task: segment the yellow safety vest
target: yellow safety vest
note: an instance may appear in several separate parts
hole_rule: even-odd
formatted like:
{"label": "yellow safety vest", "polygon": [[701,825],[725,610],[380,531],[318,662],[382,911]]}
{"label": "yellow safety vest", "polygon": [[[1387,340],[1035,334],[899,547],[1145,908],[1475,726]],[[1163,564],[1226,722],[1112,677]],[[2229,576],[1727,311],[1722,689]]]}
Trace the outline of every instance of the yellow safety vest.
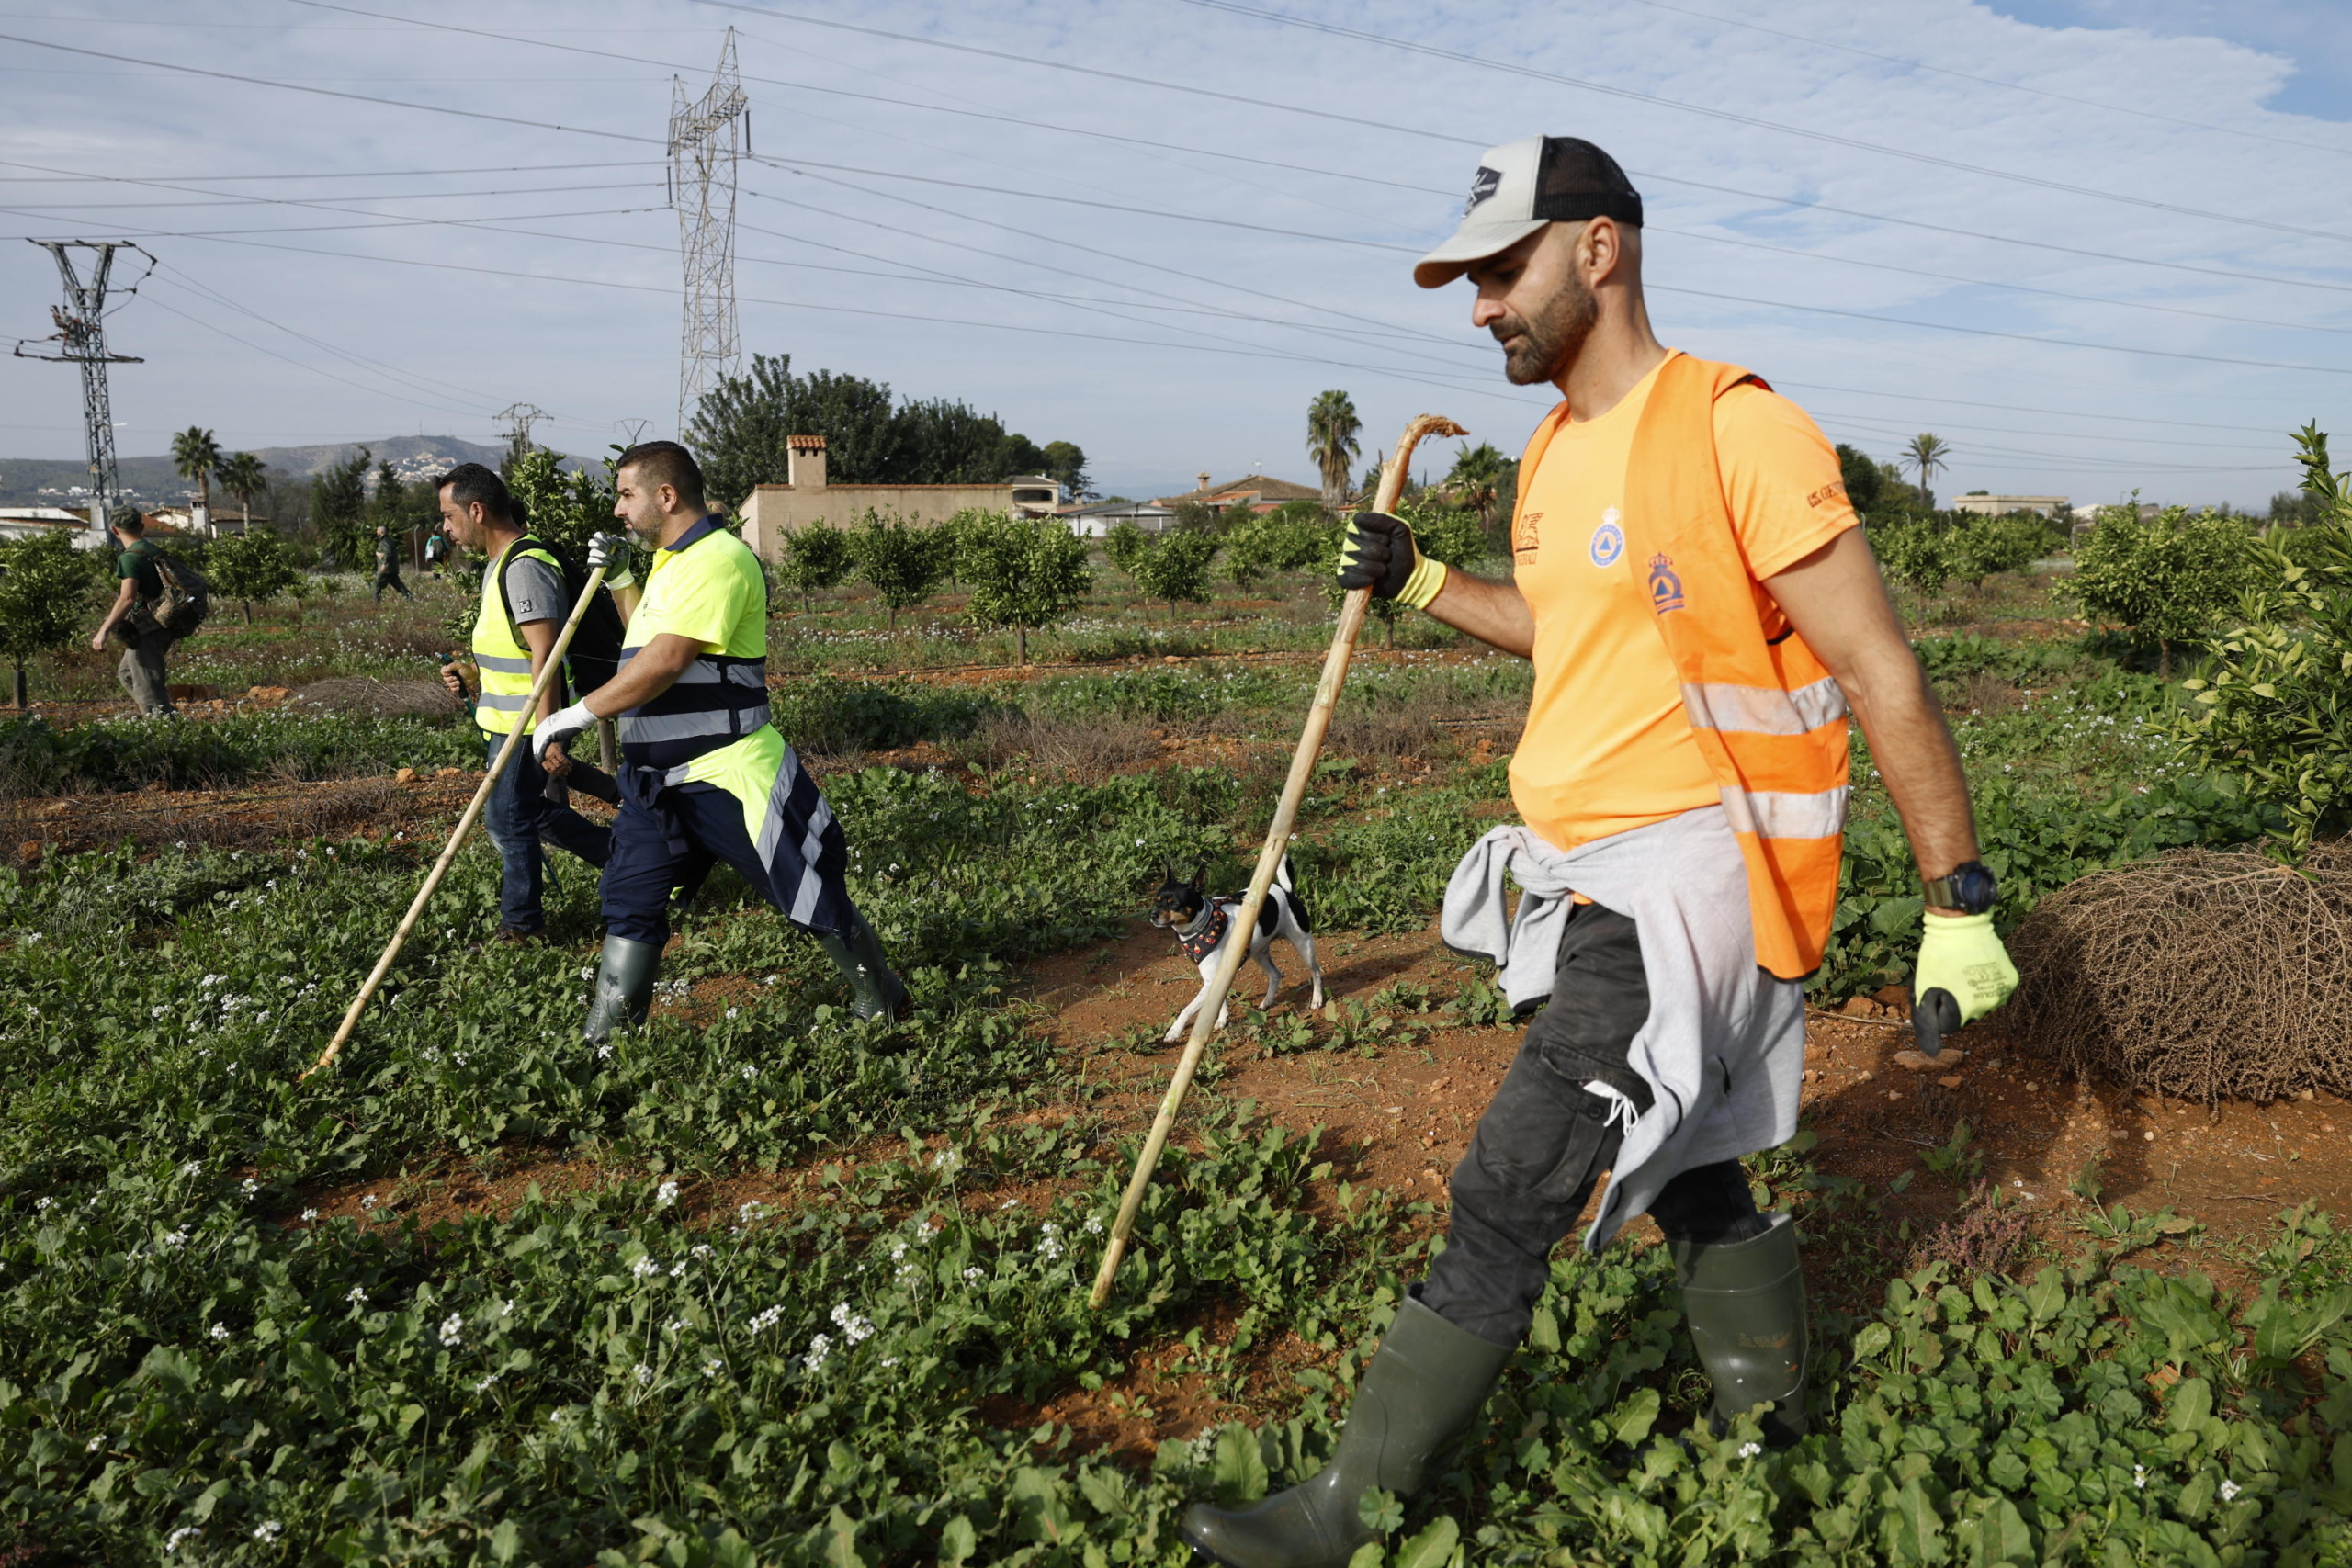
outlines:
{"label": "yellow safety vest", "polygon": [[519,641],[504,599],[503,578],[511,555],[521,546],[521,558],[540,560],[561,576],[561,568],[553,556],[526,536],[514,541],[494,559],[485,576],[479,614],[470,638],[470,651],[480,672],[481,693],[475,708],[478,726],[488,734],[504,735],[515,728],[518,716],[526,736],[536,728],[537,711],[526,712],[534,680],[529,646]]}

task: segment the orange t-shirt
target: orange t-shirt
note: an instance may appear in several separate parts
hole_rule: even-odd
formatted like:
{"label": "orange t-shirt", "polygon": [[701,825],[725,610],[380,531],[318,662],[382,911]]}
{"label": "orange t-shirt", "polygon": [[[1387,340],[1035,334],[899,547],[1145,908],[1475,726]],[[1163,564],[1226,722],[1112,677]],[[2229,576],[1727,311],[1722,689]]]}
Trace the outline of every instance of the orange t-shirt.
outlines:
{"label": "orange t-shirt", "polygon": [[[1528,827],[1562,851],[1718,802],[1719,784],[1691,733],[1676,668],[1656,625],[1644,574],[1629,562],[1621,511],[1634,436],[1657,376],[1655,368],[1619,404],[1596,418],[1560,424],[1533,475],[1524,475],[1513,540],[1516,582],[1532,612],[1534,685],[1525,732],[1510,769],[1514,804]],[[1713,405],[1713,426],[1724,497],[1748,574],[1759,581],[1788,568],[1856,524],[1833,446],[1801,408],[1764,388],[1749,382],[1727,390]]]}

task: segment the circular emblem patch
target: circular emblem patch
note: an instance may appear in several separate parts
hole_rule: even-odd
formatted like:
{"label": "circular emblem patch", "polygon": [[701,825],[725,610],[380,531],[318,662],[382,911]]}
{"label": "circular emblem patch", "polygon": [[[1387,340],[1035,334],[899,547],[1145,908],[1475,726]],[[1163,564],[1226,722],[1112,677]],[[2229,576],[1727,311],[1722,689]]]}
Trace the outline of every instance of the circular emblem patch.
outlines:
{"label": "circular emblem patch", "polygon": [[1591,537],[1589,554],[1593,565],[1603,568],[1612,565],[1621,556],[1624,548],[1624,537],[1618,521],[1619,513],[1613,507],[1603,513],[1603,520]]}

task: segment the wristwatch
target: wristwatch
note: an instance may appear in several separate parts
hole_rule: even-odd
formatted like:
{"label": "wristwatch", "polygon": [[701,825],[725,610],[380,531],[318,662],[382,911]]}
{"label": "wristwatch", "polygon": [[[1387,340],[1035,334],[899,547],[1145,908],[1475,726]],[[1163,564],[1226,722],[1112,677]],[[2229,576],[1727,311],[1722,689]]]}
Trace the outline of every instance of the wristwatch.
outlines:
{"label": "wristwatch", "polygon": [[1988,911],[1997,900],[1996,879],[1980,861],[1970,861],[1953,868],[1946,876],[1922,880],[1926,905],[1935,908],[1956,908],[1972,917]]}

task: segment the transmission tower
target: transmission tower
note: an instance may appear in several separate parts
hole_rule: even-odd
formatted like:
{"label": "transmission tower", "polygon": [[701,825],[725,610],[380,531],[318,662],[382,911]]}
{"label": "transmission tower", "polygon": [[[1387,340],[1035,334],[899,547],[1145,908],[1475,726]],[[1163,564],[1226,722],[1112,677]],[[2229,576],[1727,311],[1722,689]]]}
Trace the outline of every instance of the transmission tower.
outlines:
{"label": "transmission tower", "polygon": [[531,434],[533,424],[553,417],[533,404],[516,401],[494,416],[506,423],[508,432],[508,448],[506,463],[509,468],[534,450]]}
{"label": "transmission tower", "polygon": [[[91,478],[90,531],[95,545],[107,542],[107,512],[121,496],[106,368],[109,363],[141,363],[142,358],[110,352],[105,344],[104,312],[116,251],[128,248],[148,257],[152,272],[154,257],[129,242],[30,241],[51,253],[62,280],[66,300],[50,310],[56,331],[45,339],[18,341],[15,356],[80,365],[85,430]],[[86,282],[77,268],[72,252],[79,249],[96,253]],[[28,343],[55,343],[60,353],[28,353]]]}
{"label": "transmission tower", "polygon": [[739,159],[750,145],[748,103],[740,86],[734,29],[728,28],[712,85],[700,99],[689,105],[683,79],[674,77],[669,135],[670,197],[680,216],[684,293],[678,420],[681,434],[704,393],[740,367],[741,354],[733,276],[734,234]]}

